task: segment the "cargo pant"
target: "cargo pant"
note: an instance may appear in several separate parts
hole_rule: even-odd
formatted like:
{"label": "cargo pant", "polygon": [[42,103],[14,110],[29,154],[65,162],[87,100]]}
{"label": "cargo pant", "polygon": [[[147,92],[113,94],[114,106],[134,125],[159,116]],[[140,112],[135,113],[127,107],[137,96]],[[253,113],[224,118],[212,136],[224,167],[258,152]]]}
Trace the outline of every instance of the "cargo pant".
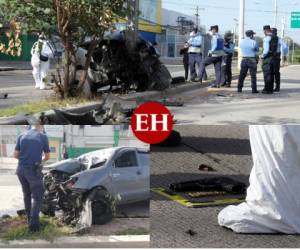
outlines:
{"label": "cargo pant", "polygon": [[[198,77],[200,77],[200,69],[202,62],[202,54],[198,53],[189,53],[189,64],[190,70],[191,80],[195,80],[196,76],[197,78],[196,68],[196,64],[197,64],[199,69],[199,73]],[[206,72],[204,69],[204,78],[207,78]]]}
{"label": "cargo pant", "polygon": [[220,87],[222,78],[222,56],[218,57],[209,57],[205,58],[201,64],[200,69],[199,75],[201,82],[204,76],[205,71],[205,67],[209,65],[214,64],[216,79],[216,80],[215,84],[211,85],[214,87]]}
{"label": "cargo pant", "polygon": [[269,93],[273,93],[274,87],[274,65],[272,62],[272,58],[270,57],[263,59],[262,67],[264,78],[264,84],[265,82],[264,91],[265,91]]}
{"label": "cargo pant", "polygon": [[41,210],[42,206],[44,192],[43,179],[41,168],[34,166],[19,166],[17,170],[17,175],[22,186],[23,195],[24,199],[24,203],[28,221],[30,227],[39,228],[40,223],[39,222],[39,214]]}

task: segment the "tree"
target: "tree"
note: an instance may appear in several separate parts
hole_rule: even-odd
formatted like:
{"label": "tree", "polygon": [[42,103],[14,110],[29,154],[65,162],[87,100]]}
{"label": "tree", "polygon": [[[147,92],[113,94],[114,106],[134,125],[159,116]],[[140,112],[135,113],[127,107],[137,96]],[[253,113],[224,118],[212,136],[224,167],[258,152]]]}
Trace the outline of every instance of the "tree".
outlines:
{"label": "tree", "polygon": [[[82,89],[86,81],[88,69],[90,64],[92,55],[94,50],[103,37],[105,31],[112,29],[119,18],[126,17],[127,9],[125,4],[126,0],[6,0],[0,5],[0,9],[3,9],[7,20],[13,20],[20,23],[22,30],[29,32],[44,33],[48,35],[58,34],[63,44],[65,50],[64,71],[63,79],[58,72],[55,78],[55,82],[62,97],[78,96],[82,93]],[[79,83],[75,86],[76,78],[76,51],[75,46],[78,46],[88,38],[91,42],[87,52],[86,61],[80,77]]]}

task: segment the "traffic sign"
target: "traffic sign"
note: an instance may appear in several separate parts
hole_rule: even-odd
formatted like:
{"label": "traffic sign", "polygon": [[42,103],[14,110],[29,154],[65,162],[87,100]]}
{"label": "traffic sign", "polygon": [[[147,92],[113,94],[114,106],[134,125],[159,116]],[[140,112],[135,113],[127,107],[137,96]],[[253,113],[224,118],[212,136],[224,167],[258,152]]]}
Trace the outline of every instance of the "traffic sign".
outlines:
{"label": "traffic sign", "polygon": [[291,12],[291,28],[300,28],[300,12]]}

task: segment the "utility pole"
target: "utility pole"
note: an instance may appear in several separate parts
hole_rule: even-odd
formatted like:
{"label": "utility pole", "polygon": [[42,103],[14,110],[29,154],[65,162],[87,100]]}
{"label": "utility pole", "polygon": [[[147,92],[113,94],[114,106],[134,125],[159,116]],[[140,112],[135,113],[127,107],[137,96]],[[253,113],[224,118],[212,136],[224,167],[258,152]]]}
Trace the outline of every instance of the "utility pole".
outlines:
{"label": "utility pole", "polygon": [[196,27],[198,30],[199,26],[199,6],[196,6],[196,15],[195,13],[196,19]]}
{"label": "utility pole", "polygon": [[277,28],[277,23],[278,9],[278,0],[274,0],[274,13],[275,11],[274,18],[274,28]]}
{"label": "utility pole", "polygon": [[193,10],[196,10],[195,17],[196,15],[196,26],[199,30],[200,24],[200,13],[199,15],[200,10],[203,10],[204,12],[205,8],[199,8],[199,6],[196,6],[196,9]]}
{"label": "utility pole", "polygon": [[139,26],[139,0],[134,0],[134,18],[133,22],[134,26],[134,34],[135,34],[134,36],[135,40],[136,40],[138,36]]}
{"label": "utility pole", "polygon": [[[245,17],[245,0],[240,0],[240,5],[239,22],[239,46],[240,46],[241,41],[244,37],[244,33]],[[240,70],[241,60],[242,62],[242,57],[241,53],[240,48],[238,50],[238,67]]]}

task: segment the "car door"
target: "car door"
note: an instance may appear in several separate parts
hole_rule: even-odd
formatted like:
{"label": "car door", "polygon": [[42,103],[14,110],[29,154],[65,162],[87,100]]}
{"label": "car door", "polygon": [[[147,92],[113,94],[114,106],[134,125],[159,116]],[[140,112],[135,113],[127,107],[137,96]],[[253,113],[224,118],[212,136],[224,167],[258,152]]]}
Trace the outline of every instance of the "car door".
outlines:
{"label": "car door", "polygon": [[141,173],[138,177],[138,185],[136,186],[140,187],[137,191],[139,192],[136,197],[137,199],[142,200],[148,199],[150,196],[150,156],[149,152],[138,152],[137,155],[138,155],[139,165],[139,170]]}
{"label": "car door", "polygon": [[116,193],[120,194],[121,198],[121,203],[125,203],[130,202],[136,200],[141,188],[138,181],[140,177],[141,173],[136,152],[134,149],[123,149],[118,152],[114,160],[112,177],[113,181],[114,189]]}

